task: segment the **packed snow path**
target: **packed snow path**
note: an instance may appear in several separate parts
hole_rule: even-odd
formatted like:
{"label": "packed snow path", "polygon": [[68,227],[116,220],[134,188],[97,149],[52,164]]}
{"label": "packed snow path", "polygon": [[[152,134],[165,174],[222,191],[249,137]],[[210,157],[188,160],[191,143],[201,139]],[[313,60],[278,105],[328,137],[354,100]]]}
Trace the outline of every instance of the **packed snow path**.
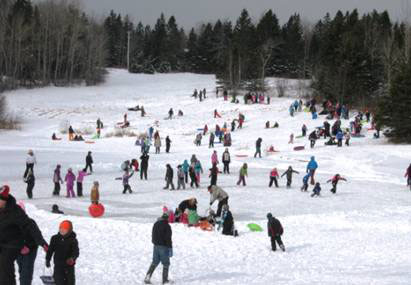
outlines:
{"label": "packed snow path", "polygon": [[[307,139],[296,139],[294,145],[288,145],[289,134],[299,135],[303,122],[311,130],[323,124],[324,116],[314,121],[308,113],[298,113],[292,119],[288,113],[288,107],[295,98],[271,99],[271,105],[251,105],[233,104],[215,98],[215,76],[180,74],[154,75],[133,75],[121,70],[110,70],[106,83],[98,87],[48,88],[7,92],[9,107],[25,121],[21,131],[0,132],[0,184],[8,183],[17,199],[26,201],[27,213],[37,221],[47,241],[57,231],[58,223],[67,218],[72,220],[82,250],[76,268],[78,284],[141,284],[151,260],[151,225],[161,213],[164,204],[173,209],[184,199],[195,197],[199,200],[199,214],[203,215],[209,206],[209,195],[206,190],[212,150],[208,148],[208,136],[203,137],[203,146],[197,148],[193,143],[197,130],[207,124],[211,130],[217,124],[228,124],[242,112],[246,117],[244,128],[232,133],[233,145],[230,149],[232,159],[231,174],[218,176],[218,184],[230,194],[229,202],[240,237],[226,237],[218,233],[203,232],[180,225],[173,225],[174,256],[171,261],[171,278],[178,284],[411,284],[411,250],[410,191],[405,187],[404,173],[411,160],[411,147],[407,145],[392,146],[382,139],[374,140],[371,132],[365,131],[366,138],[351,138],[351,147],[324,146],[322,139],[311,151]],[[138,172],[130,181],[134,194],[123,195],[121,181],[113,179],[121,176],[120,165],[124,160],[140,157],[140,147],[134,146],[135,138],[103,138],[92,144],[67,141],[67,136],[59,133],[61,123],[68,120],[75,129],[94,130],[96,118],[101,118],[105,125],[102,135],[111,132],[126,112],[132,128],[137,133],[145,132],[156,123],[163,141],[162,153],[157,156],[151,147],[148,181],[140,181]],[[76,171],[84,167],[84,160],[89,149],[93,152],[95,174],[85,178],[84,186],[85,198],[66,199],[64,185],[61,198],[52,197],[52,175],[56,164],[62,164],[62,175],[70,166]],[[195,153],[204,167],[200,190],[163,191],[165,166],[169,162],[174,168]],[[245,225],[256,222],[265,228],[267,212],[272,212],[283,224],[285,231],[283,238],[287,252],[271,253],[267,233],[250,233]],[[306,165],[311,156],[315,156],[319,166],[316,176],[322,185],[322,197],[313,198],[299,190]],[[38,163],[35,167],[36,183],[33,200],[27,202],[22,178],[27,149],[34,149]],[[101,201],[107,210],[103,219],[93,219],[88,217],[89,191],[94,180],[100,181]],[[301,173],[294,176],[292,189],[285,189],[285,178],[280,179],[280,189],[268,188],[269,171],[276,166],[281,175],[289,165]],[[258,137],[263,138],[263,151],[272,145],[280,152],[258,159],[253,158],[255,142]],[[347,178],[349,182],[340,182],[336,196],[328,192],[332,185],[324,183],[337,173]],[[249,173],[246,187],[237,187],[238,171],[244,162],[248,163]],[[44,253],[38,253],[34,284],[42,284],[38,277],[43,273]],[[201,103],[190,96],[194,89],[207,88],[207,99]],[[164,120],[170,107],[176,113],[181,109],[185,115],[171,120]],[[127,108],[144,105],[147,115],[143,119],[138,112],[127,112]],[[68,216],[50,215],[51,204],[57,204]],[[172,140],[171,153],[166,155],[164,139],[168,134]],[[279,123],[280,127],[275,129],[264,129],[266,120]],[[306,145],[306,150],[297,152],[292,150],[295,145]],[[64,139],[58,142],[50,140],[53,132]],[[160,269],[153,276],[154,283],[160,283]],[[219,160],[224,149],[221,144],[216,144]],[[214,108],[222,115],[221,119],[213,119]],[[343,121],[343,125],[348,127],[349,121]],[[242,159],[235,155],[249,155]]]}

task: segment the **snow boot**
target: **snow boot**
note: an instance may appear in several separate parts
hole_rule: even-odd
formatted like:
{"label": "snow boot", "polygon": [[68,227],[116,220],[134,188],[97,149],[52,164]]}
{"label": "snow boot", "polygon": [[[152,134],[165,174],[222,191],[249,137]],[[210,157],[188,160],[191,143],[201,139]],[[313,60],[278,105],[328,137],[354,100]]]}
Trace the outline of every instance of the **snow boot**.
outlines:
{"label": "snow boot", "polygon": [[284,252],[285,252],[285,246],[284,245],[280,245],[281,250]]}
{"label": "snow boot", "polygon": [[152,264],[149,268],[149,269],[144,280],[144,283],[147,284],[151,284],[151,280],[150,280],[153,273],[156,268],[156,266]]}
{"label": "snow boot", "polygon": [[163,267],[162,280],[163,280],[162,284],[170,284],[170,281],[168,279],[169,268],[167,267]]}

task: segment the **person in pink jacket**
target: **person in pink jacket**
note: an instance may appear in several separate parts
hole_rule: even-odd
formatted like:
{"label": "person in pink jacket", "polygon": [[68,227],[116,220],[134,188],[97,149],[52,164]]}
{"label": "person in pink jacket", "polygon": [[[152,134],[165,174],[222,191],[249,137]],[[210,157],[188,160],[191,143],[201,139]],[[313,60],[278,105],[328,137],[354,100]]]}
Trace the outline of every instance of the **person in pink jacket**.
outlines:
{"label": "person in pink jacket", "polygon": [[212,165],[217,164],[219,163],[217,153],[217,151],[214,151],[211,157],[211,159]]}
{"label": "person in pink jacket", "polygon": [[75,194],[73,189],[74,185],[74,183],[76,180],[76,178],[74,174],[73,173],[71,168],[69,168],[67,174],[66,173],[65,179],[67,190],[67,198],[74,197],[75,197]]}
{"label": "person in pink jacket", "polygon": [[77,183],[77,195],[78,197],[82,197],[83,195],[83,183],[84,177],[89,175],[91,175],[87,173],[85,168],[79,171],[78,170]]}

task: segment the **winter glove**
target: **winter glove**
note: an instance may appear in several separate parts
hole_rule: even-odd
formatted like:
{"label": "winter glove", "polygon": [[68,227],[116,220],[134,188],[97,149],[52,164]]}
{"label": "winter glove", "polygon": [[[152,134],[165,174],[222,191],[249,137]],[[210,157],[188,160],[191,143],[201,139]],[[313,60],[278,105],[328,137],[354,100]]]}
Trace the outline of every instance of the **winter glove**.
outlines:
{"label": "winter glove", "polygon": [[45,252],[47,252],[49,247],[48,248],[48,244],[47,243],[43,245],[43,248]]}
{"label": "winter glove", "polygon": [[70,258],[66,260],[66,264],[70,266],[73,266],[75,264],[75,260],[72,258]]}
{"label": "winter glove", "polygon": [[49,268],[51,267],[50,262],[51,261],[46,261],[46,267]]}
{"label": "winter glove", "polygon": [[170,258],[173,257],[173,249],[171,248],[169,248],[169,256]]}
{"label": "winter glove", "polygon": [[21,249],[20,254],[22,255],[26,255],[30,253],[30,249],[26,246],[25,246]]}

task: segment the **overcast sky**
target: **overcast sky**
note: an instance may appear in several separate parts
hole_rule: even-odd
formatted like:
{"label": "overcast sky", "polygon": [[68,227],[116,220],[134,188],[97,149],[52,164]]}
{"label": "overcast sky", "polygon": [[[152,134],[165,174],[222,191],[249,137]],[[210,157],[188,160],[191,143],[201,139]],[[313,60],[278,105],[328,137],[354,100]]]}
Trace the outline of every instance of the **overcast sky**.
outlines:
{"label": "overcast sky", "polygon": [[393,20],[402,19],[406,16],[405,10],[407,0],[79,0],[86,11],[96,16],[104,16],[109,14],[111,9],[123,15],[128,14],[136,24],[139,21],[152,25],[162,12],[168,17],[172,15],[176,16],[178,24],[185,28],[196,27],[199,23],[221,19],[230,19],[234,21],[239,16],[241,9],[246,8],[255,21],[259,19],[265,10],[271,9],[276,13],[282,23],[286,22],[290,15],[296,12],[300,14],[303,18],[311,21],[315,21],[321,18],[328,12],[333,16],[338,9],[345,11],[357,8],[361,14],[375,9],[378,11],[388,10]]}

